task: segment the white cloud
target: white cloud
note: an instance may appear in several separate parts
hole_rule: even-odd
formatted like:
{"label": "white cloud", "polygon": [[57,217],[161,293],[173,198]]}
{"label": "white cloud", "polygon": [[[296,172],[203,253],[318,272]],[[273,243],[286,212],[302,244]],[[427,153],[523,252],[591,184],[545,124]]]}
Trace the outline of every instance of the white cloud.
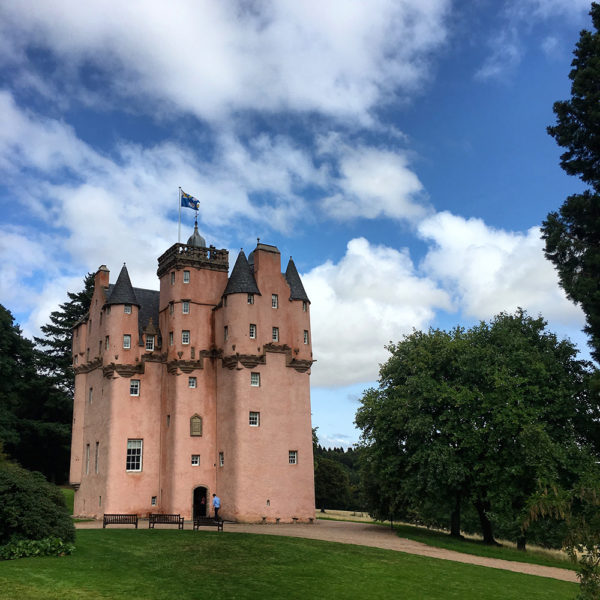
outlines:
{"label": "white cloud", "polygon": [[426,274],[438,281],[451,295],[466,316],[479,319],[487,319],[502,311],[513,311],[518,307],[526,308],[532,316],[540,313],[551,322],[578,328],[584,324],[581,310],[568,301],[558,283],[557,276],[551,263],[545,259],[539,230],[536,226],[525,233],[504,231],[491,228],[479,219],[465,219],[444,211],[424,220],[418,227],[419,235],[428,242],[433,243],[424,260],[422,267]]}
{"label": "white cloud", "polygon": [[[79,99],[89,102],[119,98],[156,99],[166,111],[171,106],[213,120],[243,109],[313,111],[346,119],[350,117],[366,121],[372,106],[398,92],[411,93],[427,76],[427,56],[445,41],[445,22],[450,0],[376,0],[369,2],[343,0],[290,2],[267,1],[258,3],[173,0],[170,4],[147,0],[88,2],[65,0],[44,3],[23,0],[0,5],[0,21],[4,63],[12,66],[21,85],[28,85],[21,70],[33,67],[25,51],[31,46],[49,50],[60,62],[53,75],[58,86],[61,79],[67,85],[87,70],[94,69],[104,74],[110,89],[78,90]],[[29,80],[39,88],[42,78]]]}
{"label": "white cloud", "polygon": [[489,41],[490,53],[482,65],[475,73],[475,78],[480,80],[501,79],[514,69],[521,61],[522,53],[519,37],[516,27],[510,26],[504,29],[499,31],[498,34]]}
{"label": "white cloud", "polygon": [[384,345],[391,341],[397,341],[414,328],[427,327],[433,318],[436,308],[449,309],[451,305],[448,295],[429,279],[418,277],[407,251],[399,251],[389,247],[372,245],[363,237],[348,242],[346,255],[337,263],[328,261],[303,276],[304,285],[311,300],[311,324],[314,354],[317,360],[313,367],[311,381],[314,386],[336,386],[377,379],[379,364],[388,359]]}

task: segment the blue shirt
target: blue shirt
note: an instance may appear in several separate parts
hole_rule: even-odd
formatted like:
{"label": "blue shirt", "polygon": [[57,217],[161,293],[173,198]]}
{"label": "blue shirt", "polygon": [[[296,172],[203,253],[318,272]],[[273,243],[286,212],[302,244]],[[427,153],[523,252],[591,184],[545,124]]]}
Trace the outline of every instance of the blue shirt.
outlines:
{"label": "blue shirt", "polygon": [[213,507],[216,508],[220,508],[220,500],[218,496],[214,496],[213,499]]}

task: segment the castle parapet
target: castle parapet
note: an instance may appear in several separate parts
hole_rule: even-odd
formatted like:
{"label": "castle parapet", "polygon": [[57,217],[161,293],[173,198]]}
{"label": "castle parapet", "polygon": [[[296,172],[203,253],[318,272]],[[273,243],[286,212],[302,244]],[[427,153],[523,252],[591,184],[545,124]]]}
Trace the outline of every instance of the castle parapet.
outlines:
{"label": "castle parapet", "polygon": [[228,251],[225,249],[217,249],[213,246],[207,247],[197,247],[185,244],[177,243],[172,246],[164,253],[159,257],[157,274],[159,278],[169,271],[175,269],[181,269],[185,267],[193,267],[228,272]]}

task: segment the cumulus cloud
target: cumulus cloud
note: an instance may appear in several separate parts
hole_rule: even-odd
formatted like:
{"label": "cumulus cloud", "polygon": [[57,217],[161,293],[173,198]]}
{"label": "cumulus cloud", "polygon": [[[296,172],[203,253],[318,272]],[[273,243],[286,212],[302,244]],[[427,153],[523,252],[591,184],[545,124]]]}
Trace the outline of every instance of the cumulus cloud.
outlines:
{"label": "cumulus cloud", "polygon": [[[69,91],[87,102],[105,102],[110,99],[134,98],[138,109],[140,99],[157,101],[167,112],[170,106],[210,120],[219,119],[237,110],[314,111],[344,119],[351,117],[365,120],[375,104],[398,92],[412,92],[426,79],[428,54],[445,41],[444,19],[449,9],[449,0],[376,0],[368,2],[342,0],[290,2],[226,2],[175,0],[167,6],[162,2],[142,0],[81,3],[74,0],[57,0],[48,4],[26,0],[1,4],[0,15],[3,61],[14,69],[15,79],[23,86],[31,85],[59,102],[61,80],[67,86],[74,80],[87,83],[84,89]],[[36,72],[27,52],[32,48],[49,51],[59,65],[47,60],[44,74],[24,76],[25,70]],[[56,88],[54,92],[41,82],[51,76]],[[82,75],[91,73],[95,85]]]}
{"label": "cumulus cloud", "polygon": [[313,334],[313,349],[318,362],[313,366],[311,381],[314,386],[348,385],[356,382],[376,380],[380,364],[386,360],[387,352],[383,346],[390,341],[397,341],[414,328],[426,328],[433,318],[436,309],[451,309],[449,295],[431,280],[418,275],[406,250],[400,251],[389,247],[372,245],[364,237],[349,241],[344,257],[337,263],[328,261],[303,275],[303,281],[311,302],[311,327]]}
{"label": "cumulus cloud", "polygon": [[422,264],[425,273],[440,284],[452,296],[453,300],[466,316],[479,319],[487,319],[502,311],[512,311],[519,307],[525,308],[533,315],[540,313],[546,318],[564,325],[576,327],[584,325],[582,311],[567,300],[563,291],[559,286],[557,276],[551,263],[545,259],[539,228],[533,227],[524,233],[499,230],[489,227],[479,219],[466,219],[443,211],[419,223],[418,232],[423,239],[432,244]]}

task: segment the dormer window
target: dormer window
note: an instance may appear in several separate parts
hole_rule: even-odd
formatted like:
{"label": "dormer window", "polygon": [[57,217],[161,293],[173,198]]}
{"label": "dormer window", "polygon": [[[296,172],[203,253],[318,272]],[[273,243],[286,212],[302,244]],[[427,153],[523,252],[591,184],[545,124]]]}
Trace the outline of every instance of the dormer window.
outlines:
{"label": "dormer window", "polygon": [[155,336],[153,335],[146,335],[146,351],[154,351],[155,343]]}
{"label": "dormer window", "polygon": [[127,314],[131,314],[132,310],[132,308],[131,304],[125,304],[124,307],[124,313]]}
{"label": "dormer window", "polygon": [[247,298],[247,303],[251,305],[254,304],[254,294],[250,293],[248,293]]}

